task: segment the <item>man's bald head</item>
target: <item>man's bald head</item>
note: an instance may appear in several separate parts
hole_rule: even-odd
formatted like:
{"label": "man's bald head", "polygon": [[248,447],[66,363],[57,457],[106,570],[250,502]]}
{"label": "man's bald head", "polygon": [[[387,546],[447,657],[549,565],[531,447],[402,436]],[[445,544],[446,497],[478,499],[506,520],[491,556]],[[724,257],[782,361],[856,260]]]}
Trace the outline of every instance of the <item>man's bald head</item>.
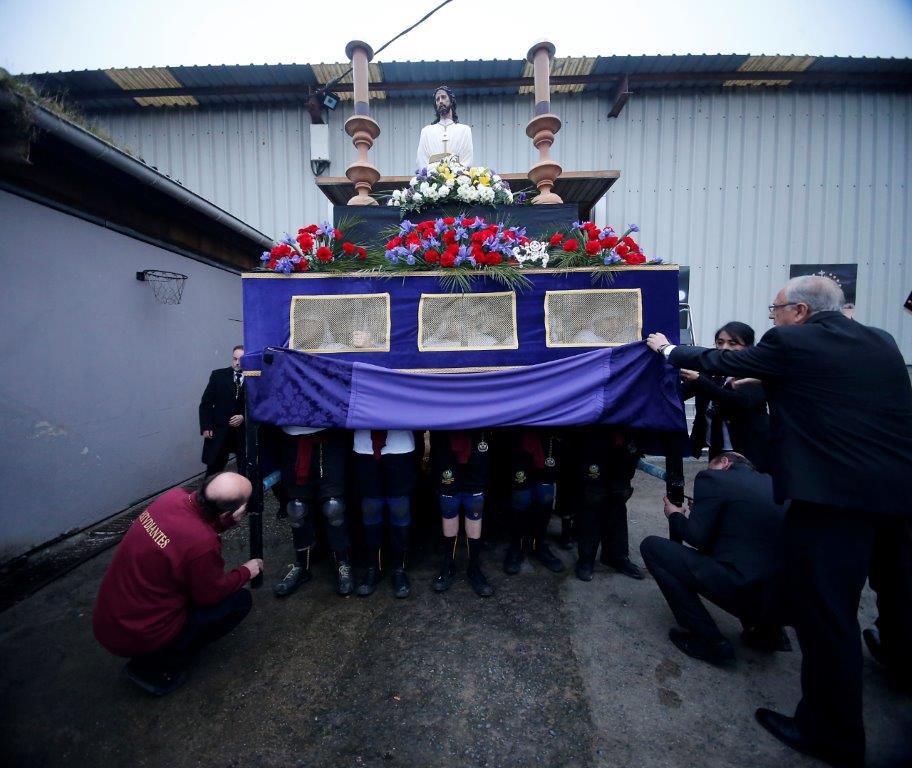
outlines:
{"label": "man's bald head", "polygon": [[248,479],[239,474],[231,472],[223,472],[212,476],[205,481],[199,490],[199,498],[204,507],[212,516],[217,516],[226,512],[233,513],[243,507],[249,499],[252,492],[252,485]]}

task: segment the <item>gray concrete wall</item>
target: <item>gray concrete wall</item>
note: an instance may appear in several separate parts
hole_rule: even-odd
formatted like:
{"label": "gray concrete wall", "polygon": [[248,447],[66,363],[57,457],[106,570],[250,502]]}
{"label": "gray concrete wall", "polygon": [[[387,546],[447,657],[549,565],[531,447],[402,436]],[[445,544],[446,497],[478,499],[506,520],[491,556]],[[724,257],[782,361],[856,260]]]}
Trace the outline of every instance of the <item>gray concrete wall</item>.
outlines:
{"label": "gray concrete wall", "polygon": [[[201,472],[197,406],[211,368],[228,366],[232,347],[242,339],[240,277],[120,234],[0,190],[0,349],[4,365],[0,392],[0,562],[70,530],[88,526],[141,498]],[[135,280],[135,272],[145,269],[161,269],[188,274],[181,305],[156,304],[150,285]]]}

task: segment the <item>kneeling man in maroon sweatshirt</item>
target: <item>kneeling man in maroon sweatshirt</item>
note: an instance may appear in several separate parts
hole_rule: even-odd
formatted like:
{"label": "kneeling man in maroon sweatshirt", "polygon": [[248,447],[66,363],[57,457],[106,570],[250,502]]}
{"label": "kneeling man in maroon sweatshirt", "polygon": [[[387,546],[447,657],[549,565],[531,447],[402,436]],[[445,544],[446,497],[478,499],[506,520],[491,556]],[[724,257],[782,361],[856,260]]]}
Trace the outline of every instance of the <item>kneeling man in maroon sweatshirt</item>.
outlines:
{"label": "kneeling man in maroon sweatshirt", "polygon": [[185,683],[196,652],[229,632],[243,620],[252,606],[251,594],[243,586],[262,571],[263,561],[256,558],[226,573],[218,535],[243,519],[251,492],[251,483],[241,475],[225,472],[209,477],[196,493],[177,487],[161,495],[135,520],[120,543],[102,582],[92,618],[96,639],[113,654],[132,658],[123,671],[129,679],[154,695],[165,695]]}

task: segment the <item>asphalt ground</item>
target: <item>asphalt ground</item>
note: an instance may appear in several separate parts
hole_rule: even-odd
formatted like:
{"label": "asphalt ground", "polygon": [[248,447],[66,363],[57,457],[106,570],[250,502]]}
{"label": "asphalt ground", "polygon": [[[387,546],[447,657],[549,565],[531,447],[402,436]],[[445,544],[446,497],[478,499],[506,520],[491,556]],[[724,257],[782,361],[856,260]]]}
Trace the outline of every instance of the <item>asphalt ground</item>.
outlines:
{"label": "asphalt ground", "polygon": [[[152,699],[119,675],[124,661],[108,655],[92,638],[90,610],[113,549],[90,560],[0,615],[0,757],[5,766],[234,766],[250,768],[261,766],[632,766],[683,767],[750,766],[760,768],[821,765],[778,744],[753,721],[754,708],[766,705],[789,713],[799,697],[799,652],[786,653],[760,654],[740,644],[738,622],[712,609],[736,649],[737,662],[722,669],[682,656],[666,638],[673,620],[653,580],[633,581],[598,565],[594,581],[585,584],[572,577],[572,553],[561,553],[569,570],[557,576],[528,561],[516,577],[502,573],[503,543],[483,555],[496,596],[480,601],[461,577],[443,596],[430,591],[436,563],[433,511],[424,510],[428,542],[412,564],[413,594],[407,600],[394,600],[388,580],[369,598],[335,596],[329,562],[317,562],[314,581],[283,601],[273,597],[269,584],[281,577],[292,555],[287,522],[275,519],[275,502],[270,499],[265,518],[266,586],[254,592],[254,609],[246,621],[203,656],[189,684],[164,699]],[[912,765],[912,697],[894,691],[867,653],[864,671],[869,767],[892,768]],[[668,531],[661,511],[662,483],[638,472],[629,511],[632,558],[639,563],[638,544],[646,535]],[[242,528],[227,533],[223,550],[230,565],[247,559],[247,532]],[[862,627],[874,620],[873,594],[865,591],[861,612]],[[690,479],[702,465],[686,464]]]}

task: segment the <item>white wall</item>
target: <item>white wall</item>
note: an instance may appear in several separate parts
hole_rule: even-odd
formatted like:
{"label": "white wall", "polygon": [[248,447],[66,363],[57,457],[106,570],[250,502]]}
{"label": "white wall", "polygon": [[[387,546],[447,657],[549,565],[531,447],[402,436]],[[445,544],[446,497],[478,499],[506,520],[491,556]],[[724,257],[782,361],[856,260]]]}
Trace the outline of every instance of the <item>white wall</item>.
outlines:
{"label": "white wall", "polygon": [[[0,394],[0,562],[70,530],[90,525],[150,494],[201,472],[197,405],[211,369],[229,365],[232,347],[242,339],[240,278],[236,274],[211,267],[0,190],[0,253],[3,275],[0,285],[0,351],[4,363]],[[161,269],[189,274],[180,306],[155,303],[150,285],[135,280],[135,272],[145,269]]]}

